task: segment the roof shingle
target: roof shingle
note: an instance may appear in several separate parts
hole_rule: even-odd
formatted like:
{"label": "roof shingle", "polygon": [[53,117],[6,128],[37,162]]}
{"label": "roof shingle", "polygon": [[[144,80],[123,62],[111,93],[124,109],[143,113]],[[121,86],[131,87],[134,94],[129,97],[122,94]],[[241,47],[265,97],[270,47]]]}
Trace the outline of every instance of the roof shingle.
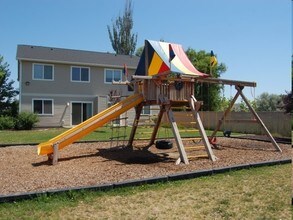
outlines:
{"label": "roof shingle", "polygon": [[26,60],[42,62],[65,63],[83,65],[87,65],[109,67],[114,67],[121,68],[125,64],[131,69],[136,69],[139,61],[139,56],[121,55],[117,55],[112,53],[108,53],[89,51],[78,50],[57,48],[40,46],[22,45],[18,45],[16,59],[21,60]]}

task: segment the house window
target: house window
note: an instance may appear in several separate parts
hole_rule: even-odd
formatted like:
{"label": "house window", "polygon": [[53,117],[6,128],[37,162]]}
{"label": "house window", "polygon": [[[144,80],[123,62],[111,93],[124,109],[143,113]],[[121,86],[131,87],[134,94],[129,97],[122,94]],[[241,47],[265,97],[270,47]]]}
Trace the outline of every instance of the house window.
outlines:
{"label": "house window", "polygon": [[104,82],[111,85],[112,81],[118,82],[122,80],[122,70],[114,69],[106,69],[105,72]]}
{"label": "house window", "polygon": [[54,78],[54,71],[53,65],[43,64],[33,64],[33,79],[36,80],[53,80]]}
{"label": "house window", "polygon": [[88,67],[71,67],[71,81],[78,82],[90,82],[90,71]]}
{"label": "house window", "polygon": [[35,114],[42,115],[53,115],[53,100],[47,99],[33,99],[33,111]]}
{"label": "house window", "polygon": [[151,114],[150,110],[150,106],[143,106],[142,113],[140,114],[145,115],[150,115]]}

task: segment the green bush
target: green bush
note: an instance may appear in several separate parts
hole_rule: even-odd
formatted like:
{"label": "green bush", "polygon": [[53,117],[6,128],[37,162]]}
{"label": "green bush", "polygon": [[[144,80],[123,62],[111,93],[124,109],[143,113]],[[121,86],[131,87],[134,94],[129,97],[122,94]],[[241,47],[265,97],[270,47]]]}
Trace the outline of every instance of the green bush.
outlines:
{"label": "green bush", "polygon": [[16,120],[15,129],[20,130],[31,130],[35,124],[36,123],[39,121],[38,116],[36,114],[28,112],[21,112],[18,116]]}
{"label": "green bush", "polygon": [[0,116],[0,130],[4,130],[13,129],[15,126],[15,119],[13,117],[7,116]]}

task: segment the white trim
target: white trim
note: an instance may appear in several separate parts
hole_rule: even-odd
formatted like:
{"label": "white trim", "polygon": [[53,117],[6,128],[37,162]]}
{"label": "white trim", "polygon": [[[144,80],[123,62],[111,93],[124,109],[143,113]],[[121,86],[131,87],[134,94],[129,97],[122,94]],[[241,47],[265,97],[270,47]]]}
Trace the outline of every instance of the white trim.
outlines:
{"label": "white trim", "polygon": [[[77,65],[92,66],[99,67],[116,68],[123,68],[123,66],[121,65],[112,65],[106,64],[88,63],[79,62],[65,61],[51,60],[39,59],[21,58],[16,57],[18,58],[15,59],[19,60],[33,62],[41,62],[56,63],[60,64]],[[136,70],[137,66],[127,66],[128,69]]]}
{"label": "white trim", "polygon": [[54,116],[54,99],[42,98],[32,98],[32,111],[34,114],[34,101],[36,100],[40,100],[42,101],[42,105],[44,104],[43,101],[52,101],[52,114],[43,114],[45,113],[38,114],[36,115],[43,116]]}
{"label": "white trim", "polygon": [[76,126],[72,124],[72,113],[73,115],[72,108],[73,110],[72,105],[74,103],[83,103],[81,104],[86,103],[90,103],[91,105],[92,116],[90,117],[94,116],[94,114],[93,109],[94,105],[92,101],[70,101],[70,126]]}
{"label": "white trim", "polygon": [[[41,81],[54,81],[54,64],[38,63],[32,63],[32,80]],[[35,79],[34,72],[34,65],[42,65],[43,67],[43,77],[42,79],[36,78]],[[47,66],[52,66],[52,79],[44,79],[44,68],[45,64]]]}
{"label": "white trim", "polygon": [[[114,80],[114,74],[113,76],[114,71],[118,70],[119,71],[120,71],[120,82],[121,80],[122,82],[122,77],[123,77],[122,73],[122,69],[114,69],[104,68],[104,84],[112,84],[112,82],[108,82],[106,82],[106,71],[108,70],[112,71],[112,81]],[[119,82],[119,81],[115,81],[115,82]]]}
{"label": "white trim", "polygon": [[[71,66],[70,69],[70,82],[85,83],[90,83],[90,77],[91,79],[90,75],[92,74],[90,74],[91,70],[90,72],[90,67],[80,66]],[[82,68],[87,69],[88,69],[88,81],[76,80],[72,80],[72,69],[75,68],[79,68],[80,70],[80,79],[81,77],[81,70]]]}
{"label": "white trim", "polygon": [[22,96],[27,96],[44,97],[61,97],[78,98],[95,98],[99,95],[88,95],[72,94],[56,94],[40,93],[23,93]]}

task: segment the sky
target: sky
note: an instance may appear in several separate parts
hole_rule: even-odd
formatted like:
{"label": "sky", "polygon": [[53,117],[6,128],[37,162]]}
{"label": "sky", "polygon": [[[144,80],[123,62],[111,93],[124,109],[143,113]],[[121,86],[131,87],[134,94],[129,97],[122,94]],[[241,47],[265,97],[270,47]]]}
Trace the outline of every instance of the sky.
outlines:
{"label": "sky", "polygon": [[[245,88],[245,93],[250,100],[265,92],[272,94],[284,94],[291,89],[292,21],[292,0],[186,0],[182,1],[174,0],[133,0],[133,17],[134,23],[133,32],[138,34],[137,48],[143,46],[145,39],[154,40],[162,40],[183,45],[184,49],[192,48],[197,51],[202,50],[209,52],[213,50],[217,57],[218,61],[224,63],[228,68],[221,78],[236,80],[253,81],[257,83],[256,89]],[[111,25],[113,20],[123,13],[126,0],[0,0],[1,11],[0,16],[1,25],[0,40],[0,54],[9,65],[12,80],[17,82],[13,85],[18,89],[17,73],[16,49],[18,44],[22,44],[84,50],[104,52],[113,52],[107,30],[107,25]],[[226,85],[224,95],[233,96],[235,92],[234,88]]]}

